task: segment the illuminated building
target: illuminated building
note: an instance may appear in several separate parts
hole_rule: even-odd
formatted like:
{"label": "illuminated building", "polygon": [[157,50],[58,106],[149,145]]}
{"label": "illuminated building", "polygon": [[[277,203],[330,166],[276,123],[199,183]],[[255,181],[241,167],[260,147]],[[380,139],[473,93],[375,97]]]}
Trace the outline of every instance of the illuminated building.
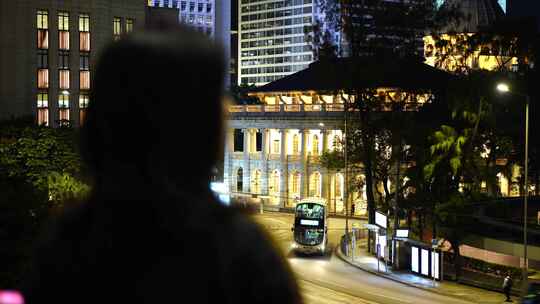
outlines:
{"label": "illuminated building", "polygon": [[424,52],[427,64],[438,67],[447,71],[465,73],[470,69],[475,70],[481,69],[486,70],[496,70],[501,68],[514,69],[517,65],[517,58],[505,56],[504,50],[495,50],[490,43],[479,44],[476,49],[464,54],[460,46],[467,42],[476,33],[488,28],[496,22],[501,20],[505,15],[497,0],[446,0],[441,7],[444,9],[456,9],[462,16],[460,19],[449,23],[439,34],[438,40],[446,43],[438,43],[443,46],[438,46],[433,36],[428,36],[424,37]]}
{"label": "illuminated building", "polygon": [[260,85],[265,84],[306,68],[313,60],[312,44],[306,40],[306,32],[312,25],[318,17],[316,5],[316,0],[291,0],[270,2],[257,0],[239,0],[238,11],[238,84],[251,84]]}
{"label": "illuminated building", "polygon": [[100,51],[106,44],[145,22],[145,4],[139,0],[111,1],[86,1],[82,0],[60,1],[34,0],[30,1],[0,1],[0,36],[2,40],[0,47],[0,119],[8,119],[13,117],[30,116],[34,117],[37,123],[55,127],[67,124],[78,126],[84,121],[85,112],[89,102],[91,70]]}
{"label": "illuminated building", "polygon": [[[292,207],[298,200],[309,197],[325,198],[328,203],[330,211],[339,213],[344,212],[345,176],[343,171],[332,171],[320,165],[320,157],[324,152],[341,149],[344,130],[345,102],[352,101],[354,97],[345,93],[340,82],[347,78],[353,87],[370,87],[376,90],[376,95],[381,102],[380,107],[374,111],[383,115],[393,110],[393,102],[400,101],[402,111],[411,112],[417,111],[423,104],[432,102],[435,97],[433,92],[439,84],[446,84],[449,77],[447,73],[426,65],[398,59],[379,60],[372,58],[345,58],[330,62],[315,62],[306,69],[254,90],[252,94],[262,102],[258,105],[237,105],[229,107],[224,164],[224,182],[232,197],[258,200],[263,202],[265,206],[278,208]],[[350,203],[355,203],[357,214],[365,211],[365,192],[356,192],[349,195]],[[350,170],[350,178],[361,182],[364,177],[362,170]],[[420,76],[416,78],[399,72],[400,68]],[[408,93],[407,88],[416,88],[416,93]]]}

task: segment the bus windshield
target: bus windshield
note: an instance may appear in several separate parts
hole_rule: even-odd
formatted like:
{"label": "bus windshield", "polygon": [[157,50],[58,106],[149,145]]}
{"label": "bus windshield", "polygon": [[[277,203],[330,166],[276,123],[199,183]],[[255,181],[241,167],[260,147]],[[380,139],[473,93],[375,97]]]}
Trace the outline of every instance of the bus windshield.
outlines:
{"label": "bus windshield", "polygon": [[309,203],[303,203],[296,206],[296,218],[301,219],[316,220],[320,220],[324,219],[324,211],[325,213],[324,206],[323,206],[319,204]]}

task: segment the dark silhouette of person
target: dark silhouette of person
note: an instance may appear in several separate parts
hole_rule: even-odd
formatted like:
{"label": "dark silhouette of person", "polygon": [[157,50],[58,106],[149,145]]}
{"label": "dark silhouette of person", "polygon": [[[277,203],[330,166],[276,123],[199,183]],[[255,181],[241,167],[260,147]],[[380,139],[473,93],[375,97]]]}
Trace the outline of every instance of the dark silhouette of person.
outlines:
{"label": "dark silhouette of person", "polygon": [[222,91],[225,68],[222,51],[204,35],[188,28],[161,24],[130,34],[109,45],[101,54],[95,70],[87,119],[81,131],[81,147],[83,158],[92,171],[93,181],[92,194],[88,200],[62,217],[38,248],[23,291],[27,304],[46,303],[302,303],[297,284],[287,264],[266,233],[244,215],[220,204],[208,188],[213,166],[222,148],[223,114]]}
{"label": "dark silhouette of person", "polygon": [[509,271],[503,281],[503,290],[506,297],[505,302],[510,302],[512,301],[510,297],[511,290],[513,283],[510,273]]}

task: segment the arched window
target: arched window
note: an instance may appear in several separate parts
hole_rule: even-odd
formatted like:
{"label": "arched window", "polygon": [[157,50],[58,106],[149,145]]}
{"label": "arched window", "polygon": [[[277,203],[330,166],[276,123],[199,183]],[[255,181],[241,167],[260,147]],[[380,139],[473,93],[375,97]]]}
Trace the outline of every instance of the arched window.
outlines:
{"label": "arched window", "polygon": [[313,135],[312,148],[312,154],[315,156],[319,154],[319,139],[317,135]]}
{"label": "arched window", "polygon": [[293,197],[300,197],[300,173],[296,171],[292,173],[290,177],[290,186],[289,184],[290,196]]}
{"label": "arched window", "polygon": [[269,184],[269,194],[273,196],[279,196],[280,189],[279,188],[280,179],[279,172],[278,170],[274,170],[271,174]]}
{"label": "arched window", "polygon": [[298,134],[294,134],[292,142],[292,154],[294,155],[298,155],[299,153],[299,138]]}
{"label": "arched window", "polygon": [[310,176],[309,191],[309,196],[312,197],[321,197],[321,185],[322,187],[321,180],[321,175],[319,172],[315,172]]}
{"label": "arched window", "polygon": [[243,190],[243,170],[244,169],[240,168],[237,170],[236,179],[236,191],[238,192],[242,192]]}
{"label": "arched window", "polygon": [[253,171],[252,176],[251,192],[254,194],[260,194],[261,192],[261,171],[257,169]]}

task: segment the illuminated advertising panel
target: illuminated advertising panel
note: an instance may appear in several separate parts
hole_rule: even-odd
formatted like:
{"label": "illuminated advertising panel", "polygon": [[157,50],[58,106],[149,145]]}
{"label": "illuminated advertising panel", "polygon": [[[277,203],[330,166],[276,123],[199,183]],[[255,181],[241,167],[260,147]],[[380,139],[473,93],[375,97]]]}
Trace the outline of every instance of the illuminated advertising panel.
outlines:
{"label": "illuminated advertising panel", "polygon": [[411,256],[411,270],[414,272],[418,273],[419,271],[418,257],[419,252],[419,248],[414,246],[412,247]]}
{"label": "illuminated advertising panel", "polygon": [[386,229],[387,227],[387,216],[379,212],[375,212],[375,224],[381,227]]}
{"label": "illuminated advertising panel", "polygon": [[407,229],[397,229],[396,232],[396,237],[407,238],[408,238],[409,234],[409,230]]}
{"label": "illuminated advertising panel", "polygon": [[428,276],[429,274],[429,251],[425,249],[421,249],[421,273],[424,275]]}
{"label": "illuminated advertising panel", "polygon": [[434,277],[436,279],[440,279],[439,270],[439,253],[437,252],[432,252],[432,277]]}

